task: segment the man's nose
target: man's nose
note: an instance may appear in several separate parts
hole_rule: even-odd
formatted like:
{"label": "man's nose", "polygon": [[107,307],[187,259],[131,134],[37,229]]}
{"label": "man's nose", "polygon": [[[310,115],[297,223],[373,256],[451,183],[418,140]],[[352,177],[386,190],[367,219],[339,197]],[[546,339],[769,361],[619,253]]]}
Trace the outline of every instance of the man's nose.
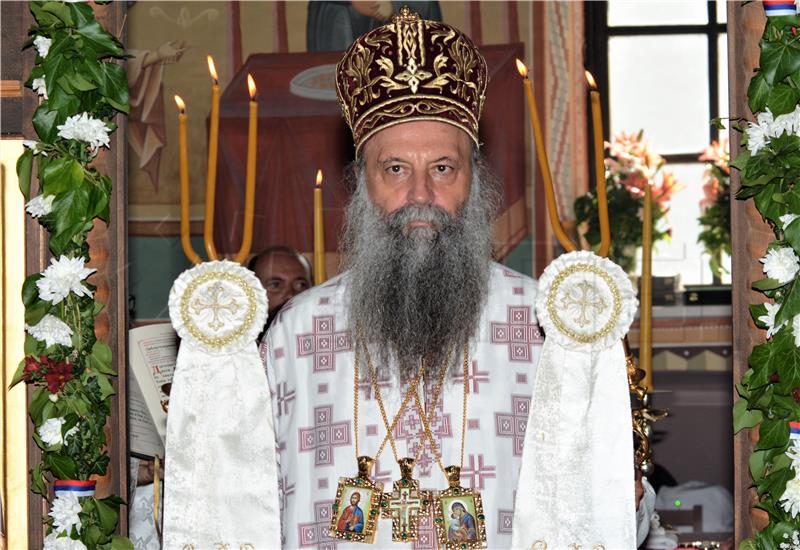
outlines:
{"label": "man's nose", "polygon": [[408,196],[408,203],[416,205],[429,205],[433,204],[434,196],[431,179],[429,177],[424,171],[417,171],[412,178]]}

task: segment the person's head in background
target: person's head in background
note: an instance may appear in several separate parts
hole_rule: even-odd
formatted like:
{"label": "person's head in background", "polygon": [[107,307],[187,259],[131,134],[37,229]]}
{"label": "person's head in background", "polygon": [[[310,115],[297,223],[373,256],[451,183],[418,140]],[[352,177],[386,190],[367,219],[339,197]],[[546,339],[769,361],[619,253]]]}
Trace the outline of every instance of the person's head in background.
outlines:
{"label": "person's head in background", "polygon": [[[252,258],[247,267],[254,272],[267,292],[268,298],[268,319],[264,329],[265,333],[278,311],[294,296],[306,290],[312,286],[312,271],[310,262],[302,255],[292,248],[286,246],[279,245],[269,247]],[[263,334],[259,336],[259,341]]]}

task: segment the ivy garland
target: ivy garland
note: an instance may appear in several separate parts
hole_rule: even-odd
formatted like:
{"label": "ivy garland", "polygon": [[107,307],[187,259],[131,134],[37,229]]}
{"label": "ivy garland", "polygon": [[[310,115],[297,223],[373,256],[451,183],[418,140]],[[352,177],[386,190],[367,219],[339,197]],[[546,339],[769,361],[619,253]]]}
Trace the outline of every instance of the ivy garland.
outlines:
{"label": "ivy garland", "polygon": [[[111,179],[91,165],[100,147],[109,146],[109,134],[117,128],[112,119],[120,112],[128,113],[129,99],[125,68],[113,60],[126,58],[121,44],[99,24],[90,5],[80,2],[35,1],[28,5],[35,21],[24,47],[37,49],[35,65],[25,85],[37,91],[42,101],[33,116],[33,126],[40,141],[24,143],[28,148],[16,163],[21,190],[28,202],[27,209],[49,233],[49,248],[53,258],[46,271],[28,276],[22,288],[26,327],[25,354],[11,385],[24,381],[34,387],[28,413],[35,427],[34,440],[42,451],[42,461],[30,471],[30,490],[49,500],[48,483],[57,480],[89,480],[106,474],[109,461],[104,430],[110,411],[114,372],[111,348],[96,339],[93,321],[104,306],[92,298],[96,287],[85,280],[95,270],[84,267],[89,260],[87,237],[96,217],[108,223]],[[53,498],[48,516],[44,548],[95,549],[133,549],[130,540],[116,534],[121,499],[116,495],[101,499],[67,492]],[[39,183],[39,196],[29,196],[34,162]]]}
{"label": "ivy garland", "polygon": [[800,81],[800,17],[794,16],[769,16],[760,44],[760,67],[748,87],[749,108],[756,116],[756,122],[745,123],[737,129],[744,131],[747,148],[730,165],[741,172],[741,186],[736,195],[739,199],[752,199],[760,214],[772,227],[776,237],[761,260],[767,277],[753,283],[753,288],[762,292],[769,301],[749,306],[756,326],[767,330],[766,341],[753,349],[749,359],[749,368],[736,386],[740,399],[735,403],[733,414],[735,432],[748,428],[758,428],[759,439],[749,459],[749,469],[758,497],[757,507],[767,512],[769,523],[751,539],[742,542],[741,549],[800,550],[800,440],[790,437],[790,423],[800,421],[800,264],[800,185]]}

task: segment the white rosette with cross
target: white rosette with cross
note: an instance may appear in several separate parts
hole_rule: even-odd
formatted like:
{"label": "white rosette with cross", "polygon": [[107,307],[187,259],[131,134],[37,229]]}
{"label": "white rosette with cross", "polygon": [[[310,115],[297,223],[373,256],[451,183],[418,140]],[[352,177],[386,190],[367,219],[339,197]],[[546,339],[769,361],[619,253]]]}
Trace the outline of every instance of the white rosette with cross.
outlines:
{"label": "white rosette with cross", "polygon": [[619,266],[590,252],[580,251],[562,255],[548,266],[540,278],[536,306],[538,320],[545,333],[545,340],[536,374],[533,398],[527,426],[513,526],[513,544],[514,548],[561,549],[575,548],[636,549],[635,491],[631,415],[625,354],[622,341],[634,318],[638,305],[634,290],[627,276]]}
{"label": "white rosette with cross", "polygon": [[169,298],[170,319],[181,340],[170,396],[167,429],[165,467],[164,548],[277,548],[281,546],[275,436],[268,385],[255,340],[264,326],[267,314],[266,292],[254,274],[235,262],[213,261],[200,264],[182,273],[173,285]]}

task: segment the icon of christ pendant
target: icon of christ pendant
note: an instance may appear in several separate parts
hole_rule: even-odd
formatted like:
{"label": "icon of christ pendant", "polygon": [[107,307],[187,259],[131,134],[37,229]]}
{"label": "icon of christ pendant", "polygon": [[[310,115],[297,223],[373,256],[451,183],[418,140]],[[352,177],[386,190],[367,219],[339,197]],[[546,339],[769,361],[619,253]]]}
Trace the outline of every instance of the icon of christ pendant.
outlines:
{"label": "icon of christ pendant", "polygon": [[415,460],[411,458],[403,458],[398,461],[401,472],[401,479],[393,482],[392,491],[384,494],[381,503],[381,518],[392,520],[392,541],[397,542],[413,542],[418,540],[419,524],[421,517],[426,517],[430,514],[431,496],[429,492],[420,490],[419,481],[412,478]]}
{"label": "icon of christ pendant", "polygon": [[369,544],[373,544],[377,528],[377,522],[383,490],[383,484],[370,478],[372,467],[376,461],[372,458],[367,456],[359,456],[358,461],[358,473],[356,477],[350,478],[345,477],[339,478],[335,499],[332,508],[331,522],[328,534],[332,538]]}

